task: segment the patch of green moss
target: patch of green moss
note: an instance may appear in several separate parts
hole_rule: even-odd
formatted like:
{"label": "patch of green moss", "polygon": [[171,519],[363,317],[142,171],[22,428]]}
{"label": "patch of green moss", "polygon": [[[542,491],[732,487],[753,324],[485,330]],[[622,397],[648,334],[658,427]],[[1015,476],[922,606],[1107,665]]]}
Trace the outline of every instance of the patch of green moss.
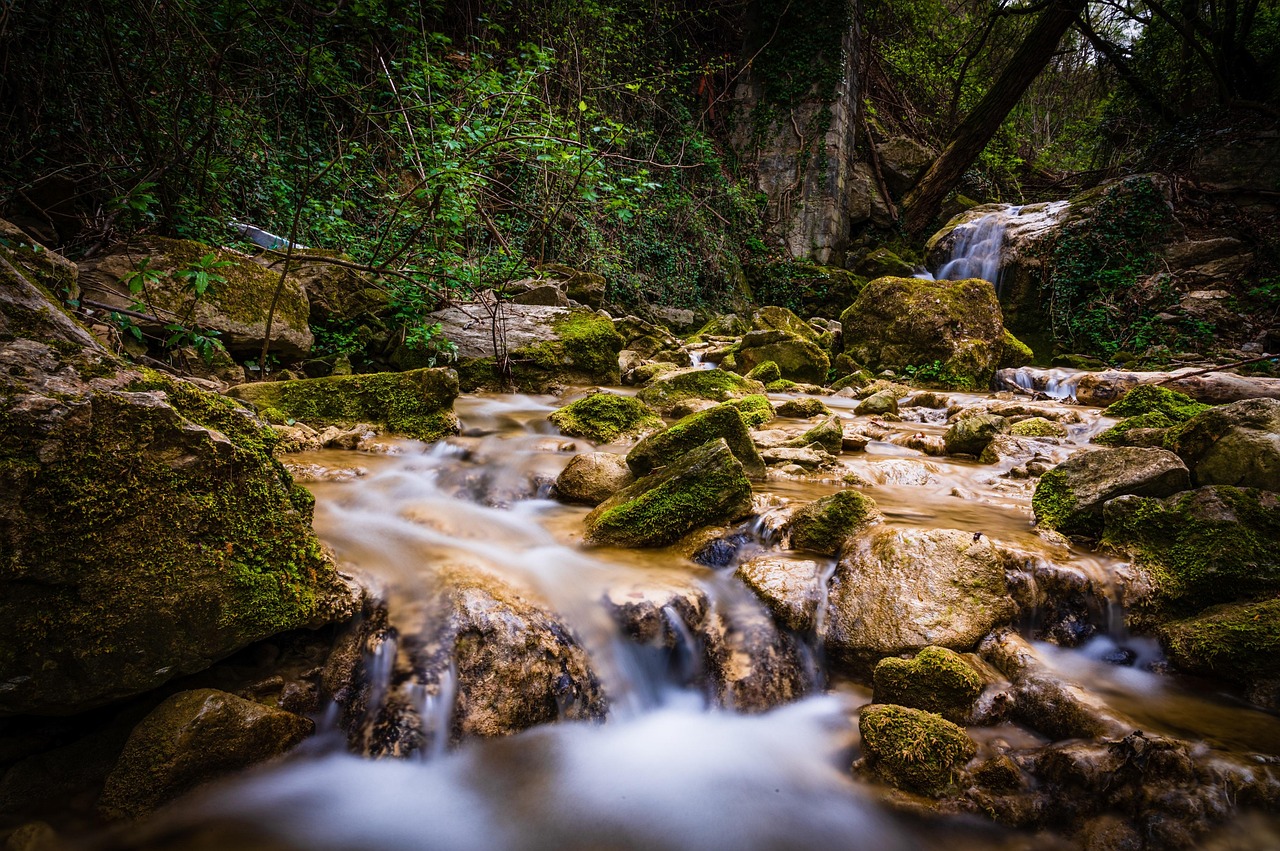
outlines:
{"label": "patch of green moss", "polygon": [[741,413],[737,408],[729,405],[718,406],[692,414],[676,422],[664,431],[651,435],[638,443],[627,455],[627,464],[635,475],[644,476],[656,469],[670,464],[686,453],[710,441],[723,438],[750,477],[764,476],[764,464],[751,438]]}
{"label": "patch of green moss", "polygon": [[838,555],[846,539],[860,527],[877,519],[879,514],[874,500],[855,490],[844,490],[830,496],[822,498],[800,509],[793,518],[790,529],[791,546],[796,549],[804,549],[832,556]]}
{"label": "patch of green moss", "polygon": [[779,393],[792,391],[799,386],[796,382],[786,379],[781,379],[767,384],[765,389],[769,392]]}
{"label": "patch of green moss", "polygon": [[1166,624],[1160,629],[1160,637],[1172,661],[1180,668],[1189,672],[1244,682],[1261,677],[1274,677],[1280,674],[1280,600],[1271,599],[1255,603],[1221,605],[1207,610],[1194,617]]}
{"label": "patch of green moss", "polygon": [[1010,428],[1010,433],[1015,436],[1036,437],[1067,437],[1067,429],[1059,423],[1040,417],[1031,417],[1014,423]]}
{"label": "patch of green moss", "polygon": [[657,377],[637,395],[640,400],[662,412],[668,411],[678,402],[693,398],[722,402],[732,398],[761,393],[764,388],[760,383],[721,369],[702,370],[689,369]]}
{"label": "patch of green moss", "polygon": [[801,448],[816,444],[826,451],[833,455],[837,455],[842,451],[844,438],[843,427],[838,417],[831,415],[815,426],[809,429],[793,440],[788,442],[788,446]]}
{"label": "patch of green moss", "polygon": [[220,432],[240,446],[270,455],[278,438],[274,430],[262,424],[246,407],[227,397],[205,391],[190,382],[179,381],[164,373],[145,368],[138,371],[141,377],[127,385],[131,392],[162,391],[169,403],[185,418],[204,427]]}
{"label": "patch of green moss", "polygon": [[923,649],[911,660],[894,657],[882,659],[873,671],[874,698],[877,703],[896,704],[936,713],[955,723],[963,723],[983,689],[983,680],[961,655],[944,647],[931,646]]}
{"label": "patch of green moss", "polygon": [[1161,410],[1151,410],[1123,420],[1095,437],[1093,442],[1110,446],[1127,445],[1125,434],[1134,429],[1168,429],[1178,424]]}
{"label": "patch of green moss", "polygon": [[672,543],[699,526],[736,519],[749,511],[751,503],[751,485],[741,465],[723,440],[716,440],[689,451],[662,470],[639,480],[597,507],[585,520],[586,532],[585,539],[588,543],[632,547],[663,546]]}
{"label": "patch of green moss", "polygon": [[1075,512],[1078,500],[1067,483],[1067,475],[1056,469],[1048,471],[1041,476],[1032,497],[1032,507],[1038,525],[1055,530],[1069,523]]}
{"label": "patch of green moss", "polygon": [[1280,497],[1270,492],[1224,486],[1209,486],[1159,499],[1127,495],[1105,504],[1103,543],[1130,554],[1151,577],[1157,590],[1157,604],[1165,610],[1187,612],[1212,604],[1280,591]]}
{"label": "patch of green moss", "polygon": [[1002,350],[997,368],[1015,368],[1031,364],[1034,359],[1034,353],[1032,349],[1020,340],[1010,331],[1006,328],[1003,333],[1002,344]]}
{"label": "patch of green moss", "polygon": [[626,343],[616,330],[612,321],[597,314],[585,311],[574,311],[564,318],[553,323],[553,329],[558,335],[564,351],[575,369],[597,378],[597,383],[618,383],[618,354]]}
{"label": "patch of green moss", "polygon": [[759,381],[766,384],[776,381],[781,380],[782,376],[778,366],[774,361],[764,361],[746,373],[745,377],[751,379]]}
{"label": "patch of green moss", "polygon": [[642,432],[663,429],[664,423],[651,408],[634,398],[603,392],[598,392],[577,400],[551,414],[547,417],[563,434],[586,438],[599,443],[610,443],[624,436],[632,436]]}
{"label": "patch of green moss", "polygon": [[[1186,395],[1155,384],[1142,384],[1132,389],[1122,398],[1105,409],[1103,415],[1111,417],[1136,417],[1157,412],[1164,415],[1169,421],[1168,425],[1184,422],[1213,406],[1197,402]],[[1168,427],[1163,425],[1131,426],[1134,427]]]}
{"label": "patch of green moss", "polygon": [[879,776],[898,787],[927,794],[937,794],[950,785],[956,770],[976,754],[976,745],[962,728],[933,713],[900,706],[878,704],[863,708],[859,721],[859,728],[869,764]]}
{"label": "patch of green moss", "polygon": [[874,380],[874,376],[865,370],[860,369],[838,379],[829,386],[831,390],[837,392],[848,387],[859,389],[869,384]]}
{"label": "patch of green moss", "polygon": [[311,425],[352,425],[363,422],[381,424],[390,431],[420,440],[433,441],[458,432],[458,421],[451,408],[459,388],[457,374],[447,369],[423,369],[400,373],[377,373],[239,385],[229,391],[233,396],[253,403],[261,409],[273,408],[293,419]]}
{"label": "patch of green moss", "polygon": [[729,400],[722,404],[737,408],[748,428],[753,429],[759,428],[775,418],[775,410],[767,397],[761,394],[752,394],[741,398]]}
{"label": "patch of green moss", "polygon": [[822,415],[828,415],[832,412],[817,398],[807,396],[802,398],[789,400],[779,405],[776,411],[779,416],[807,419],[811,417]]}

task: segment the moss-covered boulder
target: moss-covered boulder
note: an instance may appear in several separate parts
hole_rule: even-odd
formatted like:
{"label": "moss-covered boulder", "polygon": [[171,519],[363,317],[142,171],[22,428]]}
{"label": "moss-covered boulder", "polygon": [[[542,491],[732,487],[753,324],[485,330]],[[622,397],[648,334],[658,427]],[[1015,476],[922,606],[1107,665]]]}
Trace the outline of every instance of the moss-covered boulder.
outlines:
{"label": "moss-covered boulder", "polygon": [[420,440],[433,441],[458,433],[459,424],[451,406],[459,391],[457,374],[453,370],[436,368],[397,373],[379,373],[331,376],[323,378],[243,384],[229,389],[230,396],[253,403],[259,410],[273,410],[312,426],[323,425],[351,426],[360,423],[376,423],[395,433]]}
{"label": "moss-covered boulder", "polygon": [[860,714],[859,727],[868,768],[875,775],[897,787],[925,794],[939,794],[952,782],[956,772],[976,754],[976,744],[962,728],[933,713],[901,706],[876,704],[864,708]]}
{"label": "moss-covered boulder", "polygon": [[930,646],[923,649],[913,658],[888,657],[878,662],[873,673],[875,703],[896,704],[936,713],[957,724],[963,724],[984,687],[984,681],[974,668],[960,654],[943,647]]}
{"label": "moss-covered boulder", "polygon": [[759,428],[775,418],[775,410],[766,395],[760,394],[752,394],[736,399],[732,399],[722,404],[736,408],[742,416],[749,428]]}
{"label": "moss-covered boulder", "polygon": [[997,435],[1009,432],[1010,426],[1007,419],[998,415],[986,413],[979,413],[958,420],[948,428],[943,437],[947,452],[951,454],[963,454],[979,456]]}
{"label": "moss-covered boulder", "polygon": [[711,318],[694,334],[688,339],[692,342],[702,342],[712,337],[728,338],[733,337],[739,337],[752,329],[750,321],[736,314],[722,314]]}
{"label": "moss-covered boulder", "polygon": [[203,783],[287,752],[313,731],[313,724],[309,719],[213,689],[180,692],[164,701],[134,728],[114,768],[108,776],[98,807],[110,818],[138,818]]}
{"label": "moss-covered boulder", "polygon": [[676,404],[687,399],[704,399],[716,402],[764,393],[765,389],[763,384],[721,369],[685,369],[657,376],[637,395],[640,400],[664,414],[669,413]]}
{"label": "moss-covered boulder", "polygon": [[1155,384],[1142,384],[1132,389],[1119,400],[1113,403],[1102,412],[1105,416],[1119,418],[1137,417],[1158,411],[1172,423],[1184,422],[1212,407],[1198,402],[1188,396]]}
{"label": "moss-covered boulder", "polygon": [[1009,595],[1001,554],[990,540],[967,531],[945,529],[909,530],[878,526],[865,531],[846,544],[829,588],[826,649],[833,662],[863,672],[881,657],[919,650],[932,644],[958,650],[969,650],[994,628],[1010,622],[1016,609]]}
{"label": "moss-covered boulder", "polygon": [[665,424],[652,409],[635,398],[604,392],[596,392],[573,402],[550,414],[547,418],[564,434],[588,439],[598,443],[610,443],[624,437],[632,437],[664,428]]}
{"label": "moss-covered boulder", "polygon": [[1179,457],[1170,452],[1156,448],[1122,447],[1080,453],[1045,473],[1040,479],[1033,495],[1032,506],[1038,524],[1073,536],[1096,538],[1101,535],[1103,526],[1103,506],[1107,501],[1126,494],[1155,497],[1164,497],[1190,488],[1189,472]]}
{"label": "moss-covered boulder", "polygon": [[1280,599],[1270,599],[1257,602],[1220,605],[1206,610],[1192,617],[1167,623],[1160,628],[1159,634],[1170,660],[1179,668],[1190,673],[1221,678],[1244,684],[1251,684],[1259,680],[1280,678]]}
{"label": "moss-covered boulder", "polygon": [[644,476],[658,468],[667,466],[691,450],[717,439],[724,440],[749,477],[763,478],[765,471],[764,464],[751,438],[747,425],[738,409],[730,405],[723,404],[690,415],[678,421],[665,430],[649,436],[638,443],[627,455],[626,462],[636,476]]}
{"label": "moss-covered boulder", "polygon": [[1165,445],[1169,430],[1178,424],[1161,411],[1154,410],[1125,419],[1094,437],[1092,442],[1106,446],[1152,446],[1160,448]]}
{"label": "moss-covered boulder", "polygon": [[722,361],[722,367],[741,373],[748,373],[766,363],[775,363],[782,379],[801,382],[821,384],[826,381],[830,365],[829,355],[812,338],[781,330],[753,330],[744,335],[742,339]]}
{"label": "moss-covered boulder", "polygon": [[596,506],[635,481],[635,477],[622,456],[605,452],[595,452],[574,456],[554,482],[553,495],[562,501]]}
{"label": "moss-covered boulder", "polygon": [[1003,333],[1001,353],[998,361],[997,368],[1016,368],[1029,365],[1033,362],[1035,356],[1033,350],[1019,339],[1010,331],[1006,328]]}
{"label": "moss-covered boulder", "polygon": [[[617,357],[625,342],[608,317],[584,308],[512,304],[504,304],[495,317],[483,305],[471,304],[451,307],[429,314],[425,321],[440,324],[442,335],[457,347],[457,368],[461,387],[468,391],[480,388],[515,388],[527,392],[544,392],[561,385],[617,385],[621,379]],[[494,352],[495,340],[499,341],[503,351]]]}
{"label": "moss-covered boulder", "polygon": [[161,374],[135,372],[116,361],[52,301],[31,274],[12,275],[0,267],[0,454],[0,683],[0,713],[70,714],[147,690],[174,677],[197,671],[253,642],[282,631],[321,626],[352,613],[352,588],[337,575],[310,528],[313,500],[271,456],[276,434],[248,410],[230,400]]}
{"label": "moss-covered boulder", "polygon": [[844,433],[842,423],[838,416],[832,414],[788,443],[787,446],[798,448],[807,447],[816,444],[831,455],[837,455],[842,451],[844,442]]}
{"label": "moss-covered boulder", "polygon": [[957,389],[982,389],[990,385],[1004,349],[1004,331],[1001,312],[992,283],[978,279],[959,281],[933,281],[911,278],[886,277],[871,281],[841,317],[845,354],[874,371],[887,368],[900,370],[908,366],[930,366],[934,378]]}
{"label": "moss-covered boulder", "polygon": [[764,384],[768,384],[780,380],[782,376],[780,369],[776,363],[772,361],[764,361],[745,373],[746,378],[759,381]]}
{"label": "moss-covered boulder", "polygon": [[897,393],[889,389],[885,389],[873,393],[861,400],[855,410],[856,415],[875,416],[881,416],[889,414],[896,415],[899,410]]}
{"label": "moss-covered boulder", "polygon": [[805,397],[787,400],[776,407],[776,412],[778,416],[798,418],[809,418],[822,415],[830,415],[831,411],[821,400],[813,397]]}
{"label": "moss-covered boulder", "polygon": [[817,500],[801,508],[793,517],[790,527],[791,548],[809,550],[825,555],[832,556],[839,555],[847,539],[864,526],[882,519],[874,500],[855,490],[846,490]]}
{"label": "moss-covered boulder", "polygon": [[1135,496],[1123,496],[1106,503],[1104,542],[1125,553],[1151,577],[1161,609],[1186,612],[1208,605],[1280,591],[1280,494],[1225,486],[1208,486],[1161,499]]}
{"label": "moss-covered boulder", "polygon": [[[189,240],[147,237],[118,251],[81,264],[80,281],[85,296],[115,308],[131,309],[136,299],[144,302],[144,312],[155,317],[153,321],[139,320],[143,329],[161,336],[168,324],[190,316],[189,324],[220,333],[219,339],[231,353],[248,357],[259,354],[266,332],[266,320],[282,276],[278,270],[269,269],[240,254]],[[295,358],[308,354],[314,340],[309,325],[310,308],[306,292],[296,276],[285,276],[272,319],[270,350],[284,357]],[[206,270],[214,276],[202,296],[197,296],[191,275],[205,263],[205,257],[220,265]],[[149,278],[145,290],[136,298],[130,291],[128,277],[144,267]]]}
{"label": "moss-covered boulder", "polygon": [[1280,491],[1280,400],[1265,398],[1244,400],[1202,411],[1187,421],[1172,437],[1172,448],[1190,467],[1193,482],[1198,485],[1228,485]]}
{"label": "moss-covered boulder", "polygon": [[1036,416],[1020,420],[1012,424],[1009,429],[1010,434],[1020,437],[1043,437],[1060,438],[1067,437],[1069,433],[1067,428],[1060,423],[1042,417]]}
{"label": "moss-covered boulder", "polygon": [[751,507],[751,486],[743,467],[723,439],[718,439],[687,452],[659,472],[643,478],[618,493],[592,511],[585,520],[586,543],[632,547],[663,546],[674,542],[688,532],[701,526],[732,521],[745,515]]}

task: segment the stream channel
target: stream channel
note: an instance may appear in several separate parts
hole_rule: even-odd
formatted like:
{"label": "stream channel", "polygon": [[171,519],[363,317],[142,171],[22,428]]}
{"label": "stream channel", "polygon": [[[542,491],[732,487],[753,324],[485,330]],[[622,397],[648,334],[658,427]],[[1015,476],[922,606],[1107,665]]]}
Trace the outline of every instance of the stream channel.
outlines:
{"label": "stream channel", "polygon": [[[730,624],[759,622],[766,610],[733,571],[696,565],[680,547],[644,550],[585,548],[581,542],[585,509],[548,499],[550,483],[575,453],[597,449],[626,453],[626,445],[599,447],[558,434],[546,415],[579,393],[561,399],[518,395],[465,396],[456,402],[464,434],[436,445],[396,442],[384,453],[328,451],[289,457],[291,468],[313,470],[317,531],[346,567],[385,592],[390,621],[402,638],[429,628],[422,601],[432,597],[443,564],[496,573],[557,612],[584,647],[609,705],[606,722],[567,720],[496,740],[447,743],[457,687],[448,674],[411,686],[420,742],[397,760],[352,756],[331,712],[319,721],[320,733],[285,761],[245,774],[181,802],[133,839],[148,848],[347,849],[584,849],[1079,848],[1061,835],[1016,833],[973,815],[938,815],[849,770],[859,755],[857,709],[871,700],[870,686],[827,673],[822,646],[822,625],[795,637],[803,683],[785,704],[761,713],[735,710],[733,689],[708,687],[700,639],[674,605],[662,606],[664,639],[641,644],[618,627],[619,599],[662,599],[663,589],[693,589]],[[848,487],[849,473],[859,476],[892,527],[972,530],[1099,589],[1081,628],[1088,634],[1072,650],[1042,641],[1043,616],[1022,606],[1017,625],[1044,665],[1147,733],[1193,741],[1197,749],[1252,761],[1280,754],[1280,720],[1210,686],[1164,672],[1157,642],[1126,635],[1115,589],[1125,565],[1105,556],[1072,550],[1036,534],[1029,504],[1035,480],[1005,477],[1016,458],[993,464],[930,456],[883,439],[839,456],[836,468],[816,477],[778,474],[754,486],[761,513],[739,528],[742,557],[775,549],[768,516],[786,502],[800,504]],[[982,755],[1035,750],[1049,741],[1028,728],[1005,722],[970,729]],[[1228,847],[1265,848],[1280,840],[1274,821],[1257,815],[1236,816],[1226,827]],[[1095,409],[1073,408],[1079,415],[1068,438],[1044,442],[1043,453],[1060,462],[1110,423]],[[942,435],[944,412],[907,408],[916,420],[886,424],[894,434]],[[369,661],[375,705],[391,692],[395,642],[387,641],[383,658]],[[846,423],[856,421],[853,399],[823,399]],[[992,396],[952,395],[953,404],[990,404]],[[803,421],[778,419],[770,427],[806,425]],[[828,578],[836,562],[830,558],[819,566]]]}

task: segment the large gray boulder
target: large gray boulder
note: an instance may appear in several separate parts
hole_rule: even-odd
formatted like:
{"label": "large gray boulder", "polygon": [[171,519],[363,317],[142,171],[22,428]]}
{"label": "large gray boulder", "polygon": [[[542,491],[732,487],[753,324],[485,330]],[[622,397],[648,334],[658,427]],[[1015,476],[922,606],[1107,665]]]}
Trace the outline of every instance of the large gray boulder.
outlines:
{"label": "large gray boulder", "polygon": [[936,645],[956,650],[971,650],[992,628],[1010,622],[1016,611],[1006,585],[1003,563],[995,545],[988,538],[965,531],[944,529],[914,530],[875,527],[847,544],[830,585],[827,616],[826,648],[835,660],[857,668],[866,668],[880,658]]}
{"label": "large gray boulder", "polygon": [[1166,497],[1191,487],[1188,468],[1176,454],[1162,449],[1139,447],[1121,447],[1080,453],[1047,472],[1041,477],[1033,496],[1032,505],[1038,524],[1071,535],[1096,538],[1103,531],[1103,505],[1110,500],[1126,494],[1153,497]]}

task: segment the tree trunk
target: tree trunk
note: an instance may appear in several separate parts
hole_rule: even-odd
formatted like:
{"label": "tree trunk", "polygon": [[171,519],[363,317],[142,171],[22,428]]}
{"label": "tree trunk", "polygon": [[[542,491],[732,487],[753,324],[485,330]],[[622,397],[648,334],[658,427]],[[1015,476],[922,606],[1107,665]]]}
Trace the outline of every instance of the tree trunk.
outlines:
{"label": "tree trunk", "polygon": [[1013,57],[982,100],[955,130],[943,151],[903,199],[904,225],[908,233],[914,236],[922,234],[938,215],[944,197],[955,187],[963,173],[982,151],[1026,90],[1051,59],[1061,38],[1085,7],[1087,0],[1050,0]]}

